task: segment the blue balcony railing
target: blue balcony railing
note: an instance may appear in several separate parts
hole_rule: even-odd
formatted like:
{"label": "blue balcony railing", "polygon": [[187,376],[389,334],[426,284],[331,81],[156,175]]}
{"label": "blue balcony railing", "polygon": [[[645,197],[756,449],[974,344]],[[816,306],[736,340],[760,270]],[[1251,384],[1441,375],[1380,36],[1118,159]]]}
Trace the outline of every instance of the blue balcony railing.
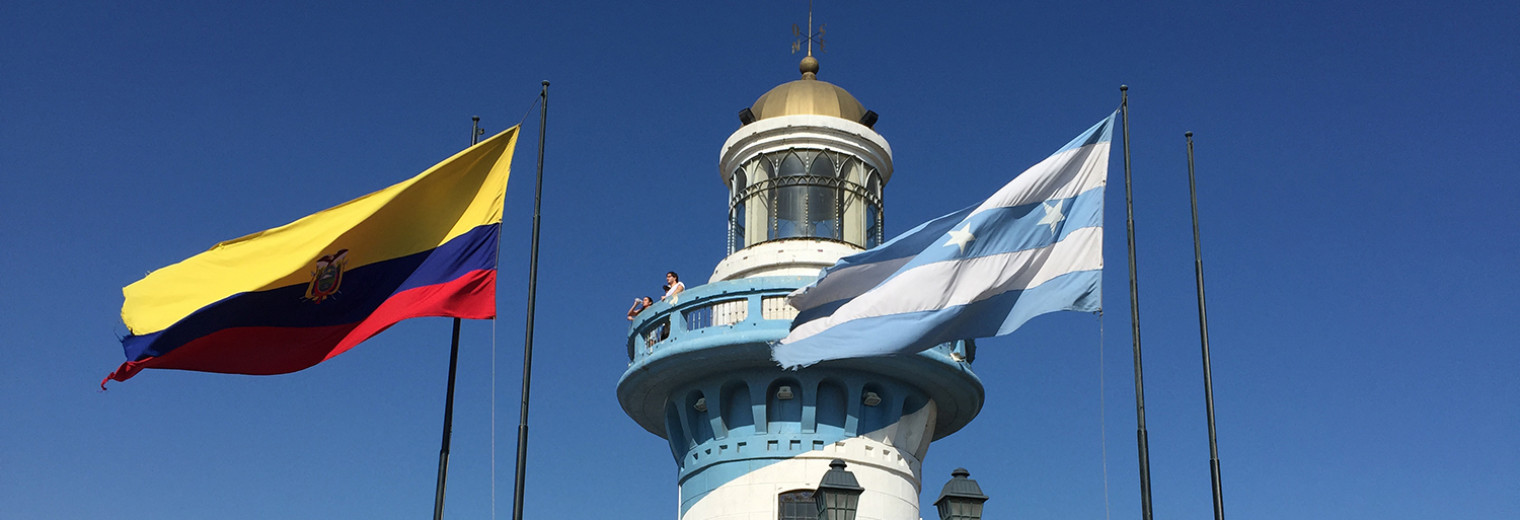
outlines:
{"label": "blue balcony railing", "polygon": [[[675,297],[675,302],[661,301],[640,313],[630,325],[627,343],[627,353],[630,364],[636,363],[668,346],[741,329],[758,333],[766,340],[775,340],[785,336],[797,311],[786,302],[786,296],[798,288],[812,282],[813,277],[758,277],[712,283],[688,289]],[[958,341],[937,346],[929,351],[956,361],[974,361],[976,344],[970,341]]]}
{"label": "blue balcony railing", "polygon": [[696,337],[722,333],[734,328],[761,328],[779,333],[776,339],[784,335],[797,311],[785,302],[786,296],[797,288],[811,282],[812,277],[760,277],[713,283],[691,288],[677,295],[674,302],[663,301],[640,313],[630,325],[627,347],[629,361],[634,362],[654,353],[665,345]]}

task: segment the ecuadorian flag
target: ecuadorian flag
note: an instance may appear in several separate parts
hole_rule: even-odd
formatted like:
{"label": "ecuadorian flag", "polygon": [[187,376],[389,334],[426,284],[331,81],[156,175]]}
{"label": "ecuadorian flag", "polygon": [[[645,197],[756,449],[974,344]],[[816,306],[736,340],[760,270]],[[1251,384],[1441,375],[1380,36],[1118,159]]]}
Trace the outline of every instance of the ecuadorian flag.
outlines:
{"label": "ecuadorian flag", "polygon": [[429,316],[494,319],[498,243],[505,191],[519,128],[514,127],[473,146],[406,181],[290,223],[216,245],[208,251],[156,271],[125,288],[122,317],[131,334],[122,340],[127,361],[103,380],[125,381],[146,368],[266,375],[299,371],[342,353],[404,319]]}

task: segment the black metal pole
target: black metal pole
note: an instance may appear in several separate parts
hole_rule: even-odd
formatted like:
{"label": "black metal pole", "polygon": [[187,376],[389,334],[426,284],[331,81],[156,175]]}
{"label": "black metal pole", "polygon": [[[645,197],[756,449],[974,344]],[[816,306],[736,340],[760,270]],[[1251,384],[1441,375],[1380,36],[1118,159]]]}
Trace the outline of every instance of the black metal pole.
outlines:
{"label": "black metal pole", "polygon": [[1218,454],[1211,372],[1211,363],[1206,312],[1203,266],[1201,258],[1201,242],[1199,230],[1192,132],[1186,132],[1190,197],[1192,212],[1193,235],[1195,248],[1195,267],[1199,314],[1202,356],[1210,453],[1210,462],[1215,520],[1224,520],[1220,469]]}
{"label": "black metal pole", "polygon": [[540,133],[532,226],[528,296],[520,412],[520,420],[518,429],[516,471],[514,486],[513,520],[523,519],[527,447],[532,353],[539,238],[540,234],[540,210],[544,157],[544,146],[546,131],[547,93],[549,81],[542,80]]}
{"label": "black metal pole", "polygon": [[442,520],[451,434],[453,403],[459,347],[460,319],[456,318],[453,324],[453,331],[446,397],[443,432],[440,453],[435,501],[434,520]]}
{"label": "black metal pole", "polygon": [[1140,479],[1142,516],[1142,520],[1152,520],[1152,511],[1147,436],[1145,422],[1145,413],[1137,283],[1135,241],[1132,199],[1128,112],[1127,103],[1127,85],[1121,85],[1121,111],[1123,116],[1124,134],[1125,196],[1127,219],[1128,257],[1134,365],[1137,406],[1137,437]]}
{"label": "black metal pole", "polygon": [[[434,520],[442,520],[445,496],[447,471],[451,437],[452,418],[459,348],[459,339],[462,319],[456,317],[453,321],[450,362],[447,383],[445,410],[435,500]],[[472,125],[471,146],[477,144],[478,138],[483,132],[479,125],[479,116],[472,116]]]}

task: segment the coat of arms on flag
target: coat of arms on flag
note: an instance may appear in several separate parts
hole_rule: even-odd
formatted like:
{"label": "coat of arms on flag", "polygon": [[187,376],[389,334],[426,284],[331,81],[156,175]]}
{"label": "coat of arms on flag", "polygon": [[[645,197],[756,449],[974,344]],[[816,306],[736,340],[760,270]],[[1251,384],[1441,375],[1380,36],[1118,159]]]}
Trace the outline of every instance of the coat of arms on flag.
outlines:
{"label": "coat of arms on flag", "polygon": [[324,256],[317,260],[315,269],[312,273],[312,278],[305,294],[305,299],[319,304],[329,297],[337,292],[341,284],[348,249],[341,249],[333,254]]}

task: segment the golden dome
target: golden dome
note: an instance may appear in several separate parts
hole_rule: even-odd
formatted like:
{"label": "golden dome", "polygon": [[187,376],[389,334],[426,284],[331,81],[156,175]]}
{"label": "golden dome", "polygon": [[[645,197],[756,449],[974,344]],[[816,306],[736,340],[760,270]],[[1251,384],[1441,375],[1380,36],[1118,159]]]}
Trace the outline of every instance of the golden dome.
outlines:
{"label": "golden dome", "polygon": [[818,62],[811,56],[807,56],[800,63],[801,79],[779,85],[757,99],[751,109],[756,120],[789,115],[821,115],[837,117],[858,123],[867,111],[851,94],[842,88],[827,82],[817,80]]}

